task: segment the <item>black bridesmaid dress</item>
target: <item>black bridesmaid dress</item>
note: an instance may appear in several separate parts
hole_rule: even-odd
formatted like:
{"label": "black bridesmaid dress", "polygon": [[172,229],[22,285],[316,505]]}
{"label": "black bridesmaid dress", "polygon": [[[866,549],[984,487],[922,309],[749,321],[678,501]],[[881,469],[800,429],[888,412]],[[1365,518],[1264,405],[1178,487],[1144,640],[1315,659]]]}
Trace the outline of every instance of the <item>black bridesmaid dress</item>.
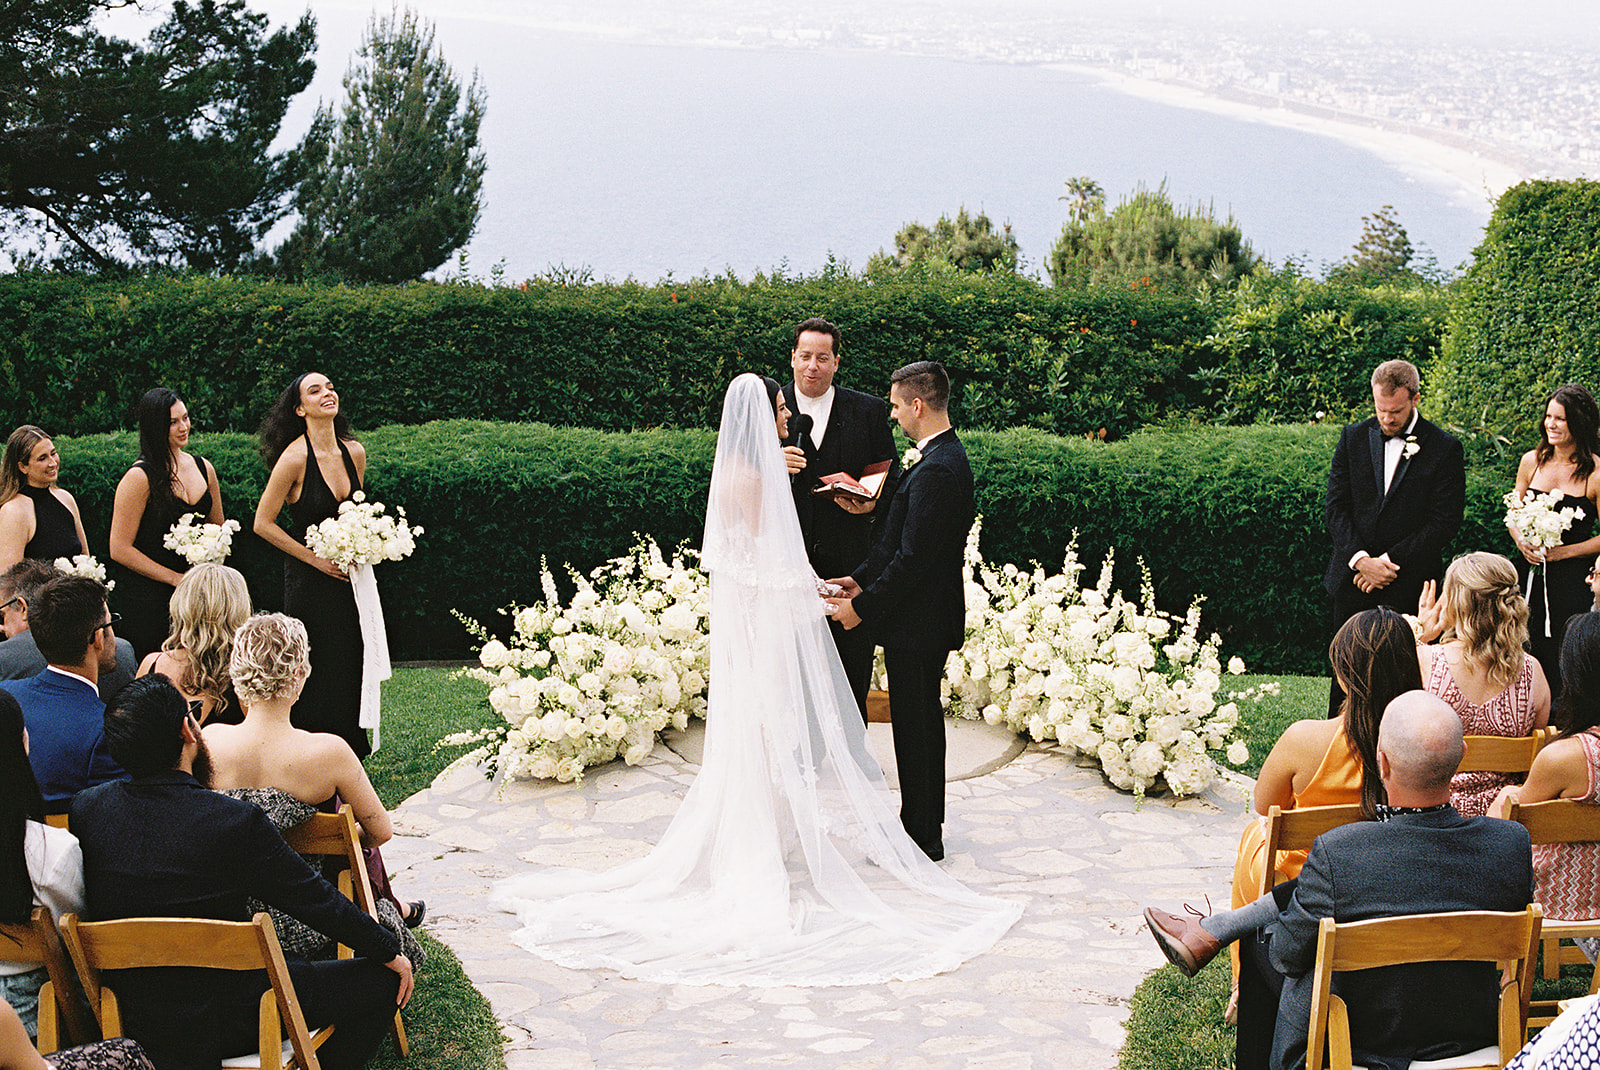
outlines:
{"label": "black bridesmaid dress", "polygon": [[[1567,622],[1572,615],[1590,611],[1593,604],[1593,596],[1586,577],[1596,558],[1592,554],[1551,562],[1544,566],[1545,576],[1534,572],[1529,603],[1529,624],[1530,650],[1543,669],[1553,697],[1560,694],[1559,656]],[[1594,536],[1598,512],[1588,497],[1564,495],[1555,508],[1576,507],[1581,513],[1562,537],[1562,545],[1576,544]],[[1519,555],[1516,564],[1524,591],[1528,592],[1528,576],[1533,567]],[[1550,636],[1546,636],[1546,591],[1548,591],[1548,617]]]}
{"label": "black bridesmaid dress", "polygon": [[[371,750],[366,731],[358,725],[364,649],[352,584],[330,576],[294,557],[285,559],[284,611],[303,622],[310,642],[310,676],[291,713],[292,724],[306,731],[335,733],[345,739],[358,756],[364,758]],[[337,515],[339,501],[326,483],[306,435],[307,460],[299,500],[288,505],[294,528],[288,534],[304,545],[306,529]],[[343,441],[337,442],[352,492],[363,489],[355,465]]]}
{"label": "black bridesmaid dress", "polygon": [[18,492],[33,501],[35,516],[35,533],[24,548],[24,558],[52,562],[59,558],[77,556],[86,552],[77,534],[76,527],[71,511],[55,496],[50,487],[36,487],[24,482]]}
{"label": "black bridesmaid dress", "polygon": [[[114,595],[123,620],[117,627],[118,636],[129,640],[139,661],[159,649],[170,632],[169,604],[174,587],[123,567]],[[199,500],[191,506],[173,495],[167,502],[158,501],[152,485],[132,545],[153,561],[180,574],[187,572],[191,565],[183,556],[165,547],[164,540],[179,518],[188,513],[196,513],[203,524],[209,516],[213,505],[210,488],[211,468],[203,458],[195,457],[208,486]],[[133,465],[149,479],[150,470],[141,458]]]}

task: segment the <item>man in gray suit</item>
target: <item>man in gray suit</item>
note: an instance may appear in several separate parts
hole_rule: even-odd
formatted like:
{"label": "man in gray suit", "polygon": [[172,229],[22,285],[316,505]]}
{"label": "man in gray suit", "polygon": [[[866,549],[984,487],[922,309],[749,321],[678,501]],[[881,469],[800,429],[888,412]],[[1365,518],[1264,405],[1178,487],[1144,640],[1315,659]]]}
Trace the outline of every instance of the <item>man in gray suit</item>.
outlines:
{"label": "man in gray suit", "polygon": [[[0,629],[6,637],[0,644],[0,680],[18,680],[33,678],[43,671],[47,662],[30,630],[29,607],[37,604],[39,592],[48,581],[62,573],[53,564],[41,560],[23,559],[0,575]],[[117,638],[116,643],[116,665],[100,675],[97,686],[102,701],[106,702],[135,676],[136,664],[133,650],[128,640]]]}
{"label": "man in gray suit", "polygon": [[[1451,779],[1464,753],[1461,721],[1445,702],[1420,690],[1400,695],[1387,707],[1379,730],[1379,768],[1389,803],[1379,805],[1378,820],[1348,824],[1317,837],[1300,876],[1254,903],[1196,921],[1152,909],[1145,912],[1147,922],[1166,956],[1191,976],[1231,940],[1242,940],[1236,1064],[1240,1070],[1295,1070],[1304,1066],[1318,929],[1323,917],[1342,921],[1465,910],[1520,911],[1532,900],[1531,842],[1524,826],[1491,818],[1464,818],[1449,804]],[[1402,1070],[1414,1060],[1444,1058],[1495,1043],[1498,970],[1488,962],[1435,962],[1394,966],[1335,976],[1334,989],[1348,1005],[1355,1063],[1376,1070]]]}

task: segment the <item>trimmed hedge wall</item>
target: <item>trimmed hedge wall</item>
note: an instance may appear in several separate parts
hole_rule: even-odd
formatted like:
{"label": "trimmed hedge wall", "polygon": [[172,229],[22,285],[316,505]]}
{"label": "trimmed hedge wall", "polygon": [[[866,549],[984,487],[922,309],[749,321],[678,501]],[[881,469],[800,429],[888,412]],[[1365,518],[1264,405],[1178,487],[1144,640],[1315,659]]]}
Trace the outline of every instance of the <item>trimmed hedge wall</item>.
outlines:
{"label": "trimmed hedge wall", "polygon": [[289,285],[270,281],[189,276],[102,280],[21,274],[0,277],[0,424],[36,423],[55,434],[87,434],[131,427],[131,406],[151,385],[170,385],[184,396],[202,429],[252,432],[276,394],[298,373],[317,368],[334,378],[358,427],[470,418],[629,430],[648,427],[715,428],[725,384],[741,370],[787,375],[792,324],[820,311],[845,330],[841,383],[881,394],[894,367],[934,358],[952,368],[956,425],[980,430],[1022,426],[1115,439],[1151,423],[1306,420],[1322,409],[1334,420],[1370,406],[1367,376],[1380,360],[1402,354],[1425,366],[1437,350],[1442,322],[1440,293],[1369,290],[1281,275],[1193,297],[1122,286],[1060,291],[1012,276],[947,276],[885,281],[829,272],[814,278],[703,279],[684,283],[560,285],[546,280],[512,287],[436,284],[358,287]]}
{"label": "trimmed hedge wall", "polygon": [[[1115,547],[1119,587],[1136,591],[1141,555],[1152,572],[1162,607],[1181,612],[1196,593],[1204,593],[1206,626],[1223,631],[1229,653],[1241,654],[1258,671],[1324,672],[1329,610],[1320,583],[1328,552],[1321,502],[1338,428],[1322,425],[1146,431],[1112,444],[1022,430],[963,433],[975,473],[985,556],[994,561],[1039,561],[1054,569],[1074,528],[1092,579],[1107,548]],[[715,435],[699,430],[623,433],[456,420],[364,432],[370,459],[368,488],[376,499],[403,507],[426,530],[412,559],[382,566],[381,575],[392,650],[397,659],[461,655],[469,639],[448,612],[455,607],[490,624],[501,605],[538,598],[540,557],[586,570],[628,549],[633,531],[653,534],[666,549],[684,540],[699,544]],[[258,608],[281,605],[281,559],[247,530],[266,475],[249,437],[240,434],[196,434],[192,447],[217,465],[226,512],[244,525],[230,562],[247,574]],[[104,560],[113,488],[136,452],[133,435],[122,433],[57,440],[63,458],[62,485],[77,496],[94,551]],[[1469,472],[1468,517],[1454,549],[1508,549],[1499,497],[1512,481],[1510,469]]]}

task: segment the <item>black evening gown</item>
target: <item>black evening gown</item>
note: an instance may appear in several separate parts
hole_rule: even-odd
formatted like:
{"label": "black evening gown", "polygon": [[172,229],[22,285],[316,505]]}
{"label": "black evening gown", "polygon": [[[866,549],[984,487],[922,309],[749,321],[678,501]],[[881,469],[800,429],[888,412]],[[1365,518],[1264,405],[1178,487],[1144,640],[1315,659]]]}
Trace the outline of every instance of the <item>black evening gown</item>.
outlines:
{"label": "black evening gown", "polygon": [[[1553,696],[1560,693],[1559,655],[1567,621],[1572,615],[1588,612],[1593,606],[1593,596],[1586,577],[1596,555],[1584,555],[1550,563],[1545,566],[1546,575],[1533,574],[1529,620],[1530,650],[1542,667]],[[1595,535],[1597,514],[1594,503],[1585,497],[1565,495],[1556,508],[1577,507],[1581,514],[1563,535],[1561,544],[1568,545],[1587,540]],[[1518,554],[1516,564],[1524,592],[1528,592],[1528,576],[1532,566]],[[1546,593],[1548,589],[1549,637],[1546,636]]]}
{"label": "black evening gown", "polygon": [[57,558],[77,556],[86,552],[79,539],[71,511],[54,495],[50,487],[36,487],[24,482],[18,492],[34,501],[35,533],[24,549],[24,558],[54,562]]}
{"label": "black evening gown", "polygon": [[[291,556],[285,560],[284,612],[300,619],[306,627],[310,648],[310,676],[291,714],[292,724],[306,731],[335,733],[345,739],[360,758],[371,752],[366,732],[358,723],[364,649],[352,583],[332,577]],[[306,529],[336,515],[339,503],[325,481],[307,436],[307,459],[299,500],[288,505],[293,525],[290,536],[304,544]],[[339,449],[353,493],[362,487],[349,451],[340,440]]]}
{"label": "black evening gown", "polygon": [[[123,567],[113,597],[124,620],[117,626],[117,636],[129,640],[139,661],[159,648],[170,632],[169,604],[174,587]],[[158,501],[152,485],[133,543],[134,547],[159,564],[181,574],[191,566],[183,556],[164,546],[164,539],[179,518],[188,513],[197,513],[202,523],[207,520],[213,505],[209,483],[211,471],[207,461],[195,457],[208,487],[192,506],[173,496],[166,502]],[[141,458],[133,466],[149,477],[149,467]]]}

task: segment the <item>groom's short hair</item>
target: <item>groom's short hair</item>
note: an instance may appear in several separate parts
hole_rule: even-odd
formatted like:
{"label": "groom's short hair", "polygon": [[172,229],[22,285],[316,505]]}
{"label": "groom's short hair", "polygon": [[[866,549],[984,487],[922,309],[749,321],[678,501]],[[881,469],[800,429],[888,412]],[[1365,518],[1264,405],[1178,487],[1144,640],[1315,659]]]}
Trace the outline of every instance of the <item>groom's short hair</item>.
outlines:
{"label": "groom's short hair", "polygon": [[943,365],[935,361],[921,361],[903,366],[890,374],[890,388],[899,385],[903,396],[920,398],[926,407],[934,411],[941,412],[947,411],[950,393],[949,378]]}
{"label": "groom's short hair", "polygon": [[816,332],[829,335],[832,341],[832,352],[837,356],[840,351],[842,338],[840,330],[836,325],[822,317],[809,317],[795,326],[791,349],[798,349],[801,335],[807,332]]}
{"label": "groom's short hair", "polygon": [[1383,394],[1391,394],[1397,390],[1403,389],[1413,396],[1420,392],[1420,378],[1418,370],[1411,362],[1401,359],[1394,359],[1382,363],[1375,370],[1372,377],[1372,386],[1379,388]]}

